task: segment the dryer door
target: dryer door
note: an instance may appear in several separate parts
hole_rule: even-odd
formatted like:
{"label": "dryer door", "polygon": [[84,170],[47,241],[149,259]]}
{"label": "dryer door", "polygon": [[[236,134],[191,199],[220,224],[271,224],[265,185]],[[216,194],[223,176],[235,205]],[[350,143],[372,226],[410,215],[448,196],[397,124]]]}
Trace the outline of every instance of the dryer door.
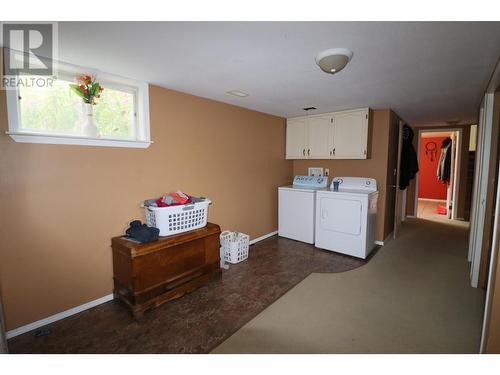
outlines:
{"label": "dryer door", "polygon": [[356,236],[361,234],[362,214],[362,203],[358,200],[345,197],[322,197],[319,205],[320,209],[319,215],[319,224],[322,230],[332,231]]}

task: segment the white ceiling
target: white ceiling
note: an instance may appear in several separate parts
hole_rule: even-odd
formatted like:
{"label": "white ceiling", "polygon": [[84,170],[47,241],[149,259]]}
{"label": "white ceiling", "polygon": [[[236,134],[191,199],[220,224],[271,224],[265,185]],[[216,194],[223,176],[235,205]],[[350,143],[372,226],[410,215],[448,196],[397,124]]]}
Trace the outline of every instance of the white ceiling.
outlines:
{"label": "white ceiling", "polygon": [[[359,107],[392,108],[410,124],[416,124],[457,120],[461,122],[475,121],[478,104],[500,53],[500,23],[446,22],[421,23],[415,22],[165,22],[158,23],[126,22],[83,23],[79,22],[61,22],[59,26],[59,56],[60,60],[146,81],[150,83],[275,115],[286,117],[304,114],[303,107],[314,106],[318,108],[316,113]],[[319,51],[333,47],[344,47],[354,51],[353,59],[343,71],[333,76],[322,72],[315,64],[314,57]],[[225,94],[230,90],[238,90],[248,93],[249,97],[241,98]]]}

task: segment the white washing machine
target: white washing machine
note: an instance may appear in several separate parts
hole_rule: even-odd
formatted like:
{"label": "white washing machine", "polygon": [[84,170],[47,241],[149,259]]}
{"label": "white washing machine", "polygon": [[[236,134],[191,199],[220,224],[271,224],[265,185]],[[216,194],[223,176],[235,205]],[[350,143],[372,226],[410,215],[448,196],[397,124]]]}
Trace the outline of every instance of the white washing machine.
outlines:
{"label": "white washing machine", "polygon": [[[378,193],[376,180],[371,178],[349,177],[337,177],[332,180],[330,188],[323,191],[318,191],[316,195],[316,216],[315,243],[316,247],[341,253],[365,259],[375,246],[375,237]],[[339,191],[333,191],[334,181],[339,181]]]}
{"label": "white washing machine", "polygon": [[316,192],[322,189],[326,189],[328,184],[328,178],[325,176],[295,176],[293,185],[278,187],[278,203],[279,209],[278,214],[278,235],[284,237],[312,244],[314,243],[315,231],[315,202]]}

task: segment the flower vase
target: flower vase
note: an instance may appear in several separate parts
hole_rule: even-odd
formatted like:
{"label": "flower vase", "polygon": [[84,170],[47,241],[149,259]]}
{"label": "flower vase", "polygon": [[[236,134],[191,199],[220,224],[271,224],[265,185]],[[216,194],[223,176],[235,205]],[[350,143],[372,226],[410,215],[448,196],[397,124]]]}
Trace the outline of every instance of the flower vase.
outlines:
{"label": "flower vase", "polygon": [[83,135],[90,138],[99,138],[100,136],[99,132],[96,126],[93,115],[93,105],[91,104],[84,104],[86,115],[86,122],[83,127]]}

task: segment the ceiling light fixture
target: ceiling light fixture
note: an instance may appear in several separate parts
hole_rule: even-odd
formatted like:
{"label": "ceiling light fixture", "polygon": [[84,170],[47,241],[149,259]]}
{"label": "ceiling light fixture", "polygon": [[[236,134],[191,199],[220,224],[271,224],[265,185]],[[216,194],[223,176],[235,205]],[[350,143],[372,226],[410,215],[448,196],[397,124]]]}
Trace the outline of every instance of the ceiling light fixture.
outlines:
{"label": "ceiling light fixture", "polygon": [[233,90],[225,92],[230,95],[241,97],[246,97],[250,95],[246,93],[238,90]]}
{"label": "ceiling light fixture", "polygon": [[350,50],[343,48],[335,48],[331,49],[328,49],[321,52],[316,56],[315,60],[318,66],[325,72],[331,74],[335,74],[342,70],[352,58],[353,54]]}

